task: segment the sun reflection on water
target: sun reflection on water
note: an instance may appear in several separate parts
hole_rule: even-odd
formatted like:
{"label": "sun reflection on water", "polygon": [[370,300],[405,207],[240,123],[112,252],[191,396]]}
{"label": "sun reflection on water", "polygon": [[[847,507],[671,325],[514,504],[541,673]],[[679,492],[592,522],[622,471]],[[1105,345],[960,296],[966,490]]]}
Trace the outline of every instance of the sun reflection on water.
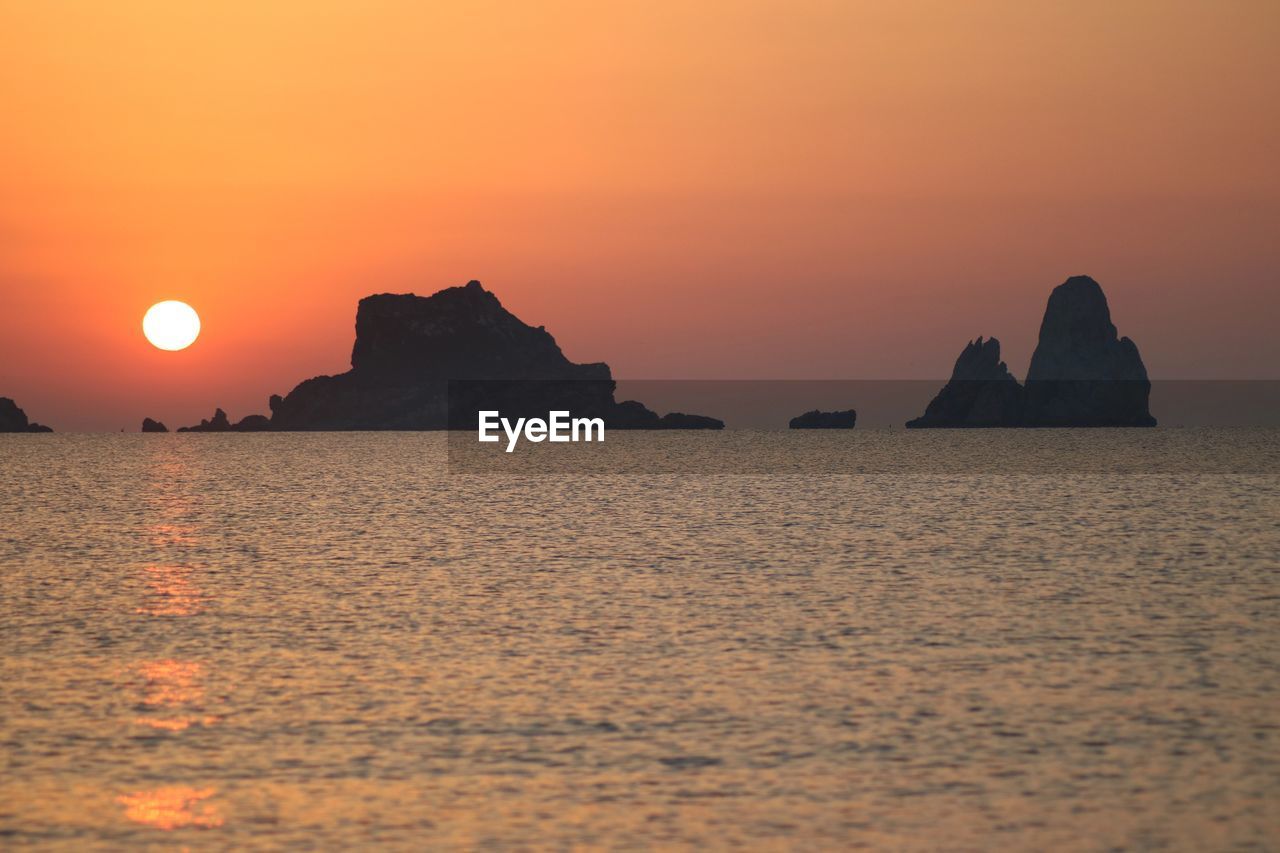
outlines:
{"label": "sun reflection on water", "polygon": [[193,544],[197,538],[194,526],[179,524],[158,523],[151,525],[148,529],[151,544],[156,546],[179,545]]}
{"label": "sun reflection on water", "polygon": [[[183,562],[190,548],[199,544],[200,527],[190,522],[194,502],[182,493],[181,484],[190,476],[182,459],[166,459],[158,463],[150,501],[153,520],[142,532],[151,547],[171,552],[174,561],[144,566],[146,593],[136,613],[151,617],[189,617],[202,613],[207,597],[194,580],[194,570]],[[222,718],[204,713],[206,666],[200,661],[165,658],[138,662],[131,667],[139,697],[140,714],[133,718],[134,725],[177,734],[197,725],[210,726]],[[217,804],[209,801],[218,791],[213,786],[169,785],[147,790],[135,791],[116,797],[128,821],[166,831],[187,828],[208,829],[223,826],[224,819]]]}
{"label": "sun reflection on water", "polygon": [[192,616],[201,612],[207,596],[191,581],[192,569],[184,566],[154,565],[145,567],[151,597],[143,606],[138,608],[136,612],[153,616]]}
{"label": "sun reflection on water", "polygon": [[[205,669],[199,662],[168,660],[142,662],[135,667],[144,680],[142,703],[150,708],[178,710],[204,699],[205,690],[201,680]],[[134,719],[135,724],[166,731],[182,731],[193,725],[213,725],[221,718],[212,715],[192,714],[181,714],[166,717],[139,716]]]}
{"label": "sun reflection on water", "polygon": [[216,788],[196,788],[188,786],[168,786],[149,790],[135,792],[118,797],[117,801],[124,806],[126,820],[164,830],[171,830],[189,827],[210,828],[221,826],[224,820],[216,804],[203,802],[216,794]]}
{"label": "sun reflection on water", "polygon": [[137,667],[146,681],[146,694],[143,701],[147,704],[173,707],[201,699],[205,692],[198,682],[203,670],[201,663],[173,660],[145,661]]}

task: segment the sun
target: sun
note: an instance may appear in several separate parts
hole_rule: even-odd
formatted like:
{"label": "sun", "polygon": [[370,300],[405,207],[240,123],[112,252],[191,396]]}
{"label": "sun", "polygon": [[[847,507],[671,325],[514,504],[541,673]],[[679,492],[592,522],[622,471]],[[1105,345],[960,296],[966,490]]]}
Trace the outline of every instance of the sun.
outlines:
{"label": "sun", "polygon": [[144,334],[148,341],[159,349],[170,351],[182,350],[191,345],[199,335],[201,326],[199,317],[192,307],[181,301],[170,300],[157,303],[146,312],[142,323]]}

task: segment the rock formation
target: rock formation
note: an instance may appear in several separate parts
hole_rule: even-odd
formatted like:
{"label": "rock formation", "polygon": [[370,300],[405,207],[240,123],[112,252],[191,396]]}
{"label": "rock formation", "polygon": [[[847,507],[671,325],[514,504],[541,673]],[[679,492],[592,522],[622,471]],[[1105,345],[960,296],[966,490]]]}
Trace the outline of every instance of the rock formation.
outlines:
{"label": "rock formation", "polygon": [[197,425],[186,427],[179,427],[176,432],[239,432],[266,431],[272,428],[269,419],[261,415],[249,415],[233,425],[229,420],[226,414],[221,408],[217,408],[211,419],[204,419]]}
{"label": "rock formation", "polygon": [[718,419],[706,416],[673,412],[660,417],[658,429],[681,430],[720,430],[724,428],[724,422]]}
{"label": "rock formation", "polygon": [[1022,421],[1025,393],[1000,357],[1000,342],[995,338],[984,339],[980,337],[967,345],[956,361],[951,378],[927,407],[924,415],[905,424],[909,428],[929,428],[934,427],[955,428],[1020,426]]}
{"label": "rock formation", "polygon": [[163,423],[149,418],[144,418],[141,427],[141,432],[146,433],[167,433],[168,429]]}
{"label": "rock formation", "polygon": [[1089,276],[1073,276],[1052,291],[1042,321],[1038,344],[1032,358],[1025,388],[1019,385],[1001,360],[997,339],[971,341],[957,360],[951,379],[930,403],[922,416],[906,423],[908,428],[939,427],[1149,427],[1157,424],[1148,409],[1150,383],[1136,345],[1128,338],[1118,338],[1102,288]]}
{"label": "rock formation", "polygon": [[609,425],[612,428],[651,430],[663,429],[662,418],[637,401],[628,400],[613,404]]}
{"label": "rock formation", "polygon": [[1136,345],[1127,337],[1119,338],[1111,319],[1107,300],[1099,284],[1088,276],[1074,276],[1052,291],[1040,330],[1038,344],[1030,363],[1026,384],[1026,425],[1031,426],[1147,427],[1157,424],[1148,409],[1150,382]]}
{"label": "rock formation", "polygon": [[252,414],[243,418],[232,426],[232,431],[239,432],[247,432],[270,431],[272,427],[270,419],[264,415],[256,414]]}
{"label": "rock formation", "polygon": [[334,376],[320,376],[302,382],[287,395],[270,397],[272,430],[357,430],[474,428],[478,409],[495,409],[507,416],[545,416],[549,410],[568,410],[576,417],[602,417],[610,429],[719,428],[722,422],[688,416],[661,418],[635,401],[614,401],[615,382],[606,363],[577,364],[568,360],[545,328],[528,326],[505,309],[493,294],[474,281],[428,296],[382,294],[364,298],[359,302],[350,371]]}
{"label": "rock formation", "polygon": [[33,422],[29,422],[26,413],[10,398],[0,397],[0,433],[45,433],[52,432],[52,428]]}
{"label": "rock formation", "polygon": [[231,431],[231,425],[226,414],[221,408],[217,408],[211,419],[202,419],[199,425],[178,428],[176,432],[227,432]]}
{"label": "rock formation", "polygon": [[841,411],[825,412],[818,410],[812,410],[791,419],[789,423],[789,429],[851,429],[855,427],[856,419],[856,410],[851,409]]}

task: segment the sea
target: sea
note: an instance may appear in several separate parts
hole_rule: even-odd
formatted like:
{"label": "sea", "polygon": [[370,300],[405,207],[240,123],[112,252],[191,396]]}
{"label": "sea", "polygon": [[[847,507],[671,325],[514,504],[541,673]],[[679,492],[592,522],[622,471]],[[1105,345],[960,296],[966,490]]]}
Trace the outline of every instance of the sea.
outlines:
{"label": "sea", "polygon": [[1280,848],[1280,429],[1205,429],[608,433],[627,465],[520,467],[499,457],[463,465],[443,433],[0,435],[0,849],[335,849],[1264,850]]}

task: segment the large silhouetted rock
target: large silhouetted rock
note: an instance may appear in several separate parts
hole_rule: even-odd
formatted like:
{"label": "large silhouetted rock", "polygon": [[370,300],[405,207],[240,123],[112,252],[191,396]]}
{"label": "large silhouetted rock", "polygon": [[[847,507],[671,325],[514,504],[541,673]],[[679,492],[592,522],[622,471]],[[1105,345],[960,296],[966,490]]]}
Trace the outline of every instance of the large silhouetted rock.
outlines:
{"label": "large silhouetted rock", "polygon": [[967,345],[956,361],[951,378],[928,405],[924,415],[905,424],[909,428],[1021,427],[1023,419],[1024,391],[1000,358],[1000,344],[996,338],[984,339],[980,337]]}
{"label": "large silhouetted rock", "polygon": [[[686,416],[667,422],[636,402],[615,403],[615,384],[606,363],[577,364],[567,359],[545,328],[528,326],[505,309],[493,294],[474,281],[428,296],[382,294],[363,298],[358,305],[351,371],[334,376],[320,376],[302,382],[287,395],[270,397],[271,427],[278,430],[355,430],[475,428],[477,410],[498,410],[505,417],[544,417],[552,410],[567,410],[575,417],[602,417],[612,429],[692,428]],[[719,422],[707,418],[700,428],[718,428]]]}
{"label": "large silhouetted rock", "polygon": [[851,429],[855,427],[856,421],[856,410],[851,409],[841,411],[825,412],[818,410],[812,410],[791,419],[789,423],[789,429]]}
{"label": "large silhouetted rock", "polygon": [[1042,322],[1038,345],[1031,360],[1025,388],[1019,385],[1000,359],[999,343],[994,338],[970,342],[956,363],[952,378],[918,418],[907,423],[907,427],[1149,427],[1157,424],[1148,409],[1150,383],[1136,346],[1129,338],[1119,338],[1111,319],[1106,297],[1098,283],[1088,276],[1073,276],[1052,291]]}
{"label": "large silhouetted rock", "polygon": [[168,429],[163,423],[149,418],[144,418],[141,427],[141,432],[146,433],[167,433]]}
{"label": "large silhouetted rock", "polygon": [[1053,290],[1050,296],[1039,333],[1039,341],[1029,367],[1026,384],[1026,424],[1030,426],[1149,427],[1157,424],[1149,410],[1150,382],[1136,345],[1127,337],[1119,338],[1111,319],[1108,303],[1100,285],[1088,276],[1074,276]]}
{"label": "large silhouetted rock", "polygon": [[33,422],[29,422],[26,413],[10,398],[0,397],[0,433],[45,433],[52,432],[52,428]]}

